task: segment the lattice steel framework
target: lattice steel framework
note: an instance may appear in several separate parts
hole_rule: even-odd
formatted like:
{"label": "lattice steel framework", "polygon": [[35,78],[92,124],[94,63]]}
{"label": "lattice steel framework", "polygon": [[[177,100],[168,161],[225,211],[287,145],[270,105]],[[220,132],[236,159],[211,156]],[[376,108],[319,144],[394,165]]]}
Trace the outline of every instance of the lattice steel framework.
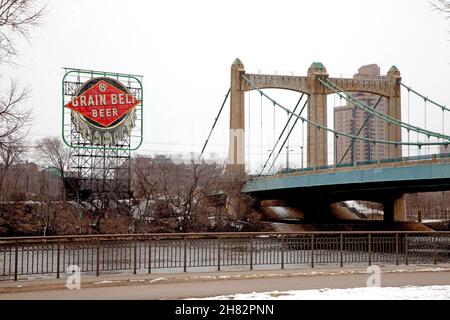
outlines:
{"label": "lattice steel framework", "polygon": [[[116,73],[81,70],[77,69],[66,69],[63,84],[63,114],[62,119],[63,125],[62,132],[63,140],[70,148],[70,156],[68,168],[69,174],[68,182],[69,196],[79,201],[86,199],[97,199],[120,200],[129,199],[131,194],[130,189],[131,172],[130,163],[131,151],[138,149],[142,142],[142,116],[143,98],[142,77]],[[109,146],[95,145],[83,138],[72,121],[71,110],[64,107],[79,91],[82,85],[89,80],[98,77],[109,77],[121,82],[133,96],[142,102],[136,108],[136,125],[125,139],[114,145]]]}

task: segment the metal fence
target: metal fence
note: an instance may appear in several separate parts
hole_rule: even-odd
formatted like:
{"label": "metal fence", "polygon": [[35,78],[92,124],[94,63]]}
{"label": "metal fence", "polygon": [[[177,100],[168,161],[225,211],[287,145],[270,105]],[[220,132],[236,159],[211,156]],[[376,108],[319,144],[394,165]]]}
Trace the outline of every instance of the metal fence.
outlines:
{"label": "metal fence", "polygon": [[115,235],[13,238],[0,238],[0,280],[29,278],[39,274],[59,277],[72,265],[78,266],[82,272],[98,275],[111,272],[140,273],[147,273],[172,270],[176,272],[219,270],[227,268],[247,268],[252,270],[257,266],[272,268],[284,268],[289,266],[293,268],[314,267],[318,265],[353,266],[357,265],[426,263],[433,264],[450,262],[450,232],[304,232],[300,233],[223,233],[177,234]]}

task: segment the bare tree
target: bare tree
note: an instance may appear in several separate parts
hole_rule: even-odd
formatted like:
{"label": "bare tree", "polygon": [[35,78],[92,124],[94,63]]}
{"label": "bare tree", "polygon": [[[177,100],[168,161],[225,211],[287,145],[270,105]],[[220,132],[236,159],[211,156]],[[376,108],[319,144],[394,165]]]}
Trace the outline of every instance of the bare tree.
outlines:
{"label": "bare tree", "polygon": [[21,37],[29,41],[31,37],[33,29],[41,25],[46,14],[46,4],[36,0],[0,0],[0,63],[12,63],[13,59],[17,54],[16,44],[15,42],[17,37]]}
{"label": "bare tree", "polygon": [[[211,183],[215,177],[211,167],[194,164],[174,163],[168,158],[159,156],[154,158],[137,157],[134,162],[134,175],[133,184],[134,194],[136,201],[135,217],[143,223],[150,221],[157,226],[155,231],[177,231],[181,232],[198,231],[204,231],[207,226],[207,219],[202,202],[202,193],[204,189],[212,189]],[[139,211],[137,217],[136,211]]]}
{"label": "bare tree", "polygon": [[[239,231],[238,225],[249,224],[253,223],[251,219],[247,219],[249,213],[250,199],[239,192],[244,181],[243,177],[226,174],[224,166],[219,164],[174,163],[169,158],[163,157],[147,158],[139,157],[134,160],[134,169],[133,188],[135,200],[135,216],[142,225],[152,225],[156,227],[149,231],[182,232],[202,232],[211,230],[218,231]],[[236,216],[229,215],[227,206],[238,204],[239,208],[232,208],[240,214]],[[237,199],[235,201],[227,201],[227,198]]]}
{"label": "bare tree", "polygon": [[13,145],[23,140],[28,133],[30,126],[30,119],[31,111],[29,110],[21,109],[21,105],[29,98],[30,91],[28,87],[20,88],[16,80],[11,80],[10,88],[2,93],[0,97],[0,147],[7,148],[6,144],[11,144]]}
{"label": "bare tree", "polygon": [[52,229],[57,216],[56,214],[57,210],[52,206],[52,200],[49,194],[49,180],[45,170],[41,170],[40,179],[39,183],[40,183],[39,207],[38,214],[36,214],[37,218],[37,222],[40,226],[39,230],[42,230],[42,236],[47,236],[48,231]]}
{"label": "bare tree", "polygon": [[201,194],[203,190],[208,188],[214,175],[209,167],[196,164],[176,164],[171,161],[166,161],[166,159],[155,159],[157,169],[153,173],[153,184],[156,188],[156,200],[162,201],[164,205],[160,208],[166,216],[176,218],[177,229],[181,232],[196,231],[204,226],[206,221],[199,221],[204,217],[201,205]]}
{"label": "bare tree", "polygon": [[5,201],[8,193],[8,187],[5,183],[9,172],[12,165],[18,162],[25,153],[26,151],[25,143],[24,138],[18,139],[13,136],[9,136],[5,138],[5,143],[0,145],[0,196],[2,197],[1,201]]}
{"label": "bare tree", "polygon": [[[10,167],[24,151],[24,140],[30,128],[30,120],[31,110],[22,109],[23,103],[28,99],[30,92],[28,87],[20,88],[17,80],[11,80],[10,88],[0,93],[0,149],[2,160],[2,167],[0,179],[0,190],[5,188],[4,183],[7,172]],[[40,25],[45,14],[46,5],[36,0],[0,0],[0,65],[6,63],[11,63],[17,55],[17,51],[15,41],[18,36],[30,41],[31,32],[36,26]]]}
{"label": "bare tree", "polygon": [[[429,2],[433,9],[439,13],[441,13],[445,15],[447,21],[450,21],[450,1],[448,0],[429,0]],[[450,33],[450,29],[449,28],[448,33]]]}
{"label": "bare tree", "polygon": [[65,192],[64,183],[65,173],[68,165],[69,159],[69,150],[63,143],[60,138],[52,137],[41,138],[37,143],[36,148],[36,152],[39,158],[45,162],[49,164],[58,170],[59,176],[61,180],[60,186],[61,188],[61,200],[65,201]]}
{"label": "bare tree", "polygon": [[450,1],[446,0],[430,0],[429,2],[434,9],[447,15],[447,19],[450,19]]}
{"label": "bare tree", "polygon": [[146,222],[151,221],[152,217],[150,208],[155,206],[157,189],[156,182],[152,177],[152,173],[157,169],[154,161],[147,161],[148,158],[137,155],[133,160],[133,167],[134,177],[132,180],[133,198],[132,202],[134,219],[139,221],[139,225],[145,225]]}
{"label": "bare tree", "polygon": [[[12,63],[18,53],[15,42],[16,38],[20,37],[29,41],[34,28],[41,25],[46,14],[46,5],[38,0],[0,0],[0,65],[6,63]],[[26,101],[30,93],[29,87],[20,88],[17,80],[11,80],[10,88],[4,92],[0,92],[0,146],[20,140],[28,133],[26,129],[28,127],[30,119],[30,110],[25,110],[21,109],[22,104]],[[13,135],[16,139],[10,139]]]}

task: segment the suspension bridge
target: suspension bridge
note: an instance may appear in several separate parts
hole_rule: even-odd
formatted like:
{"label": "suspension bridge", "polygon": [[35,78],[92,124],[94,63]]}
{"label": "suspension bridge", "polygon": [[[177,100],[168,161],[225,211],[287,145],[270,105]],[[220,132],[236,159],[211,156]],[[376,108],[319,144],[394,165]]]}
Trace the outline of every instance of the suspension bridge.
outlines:
{"label": "suspension bridge", "polygon": [[[400,71],[395,66],[391,67],[386,76],[376,79],[332,78],[322,63],[312,63],[306,76],[246,73],[243,63],[237,58],[231,68],[231,85],[208,137],[202,150],[203,155],[213,131],[228,99],[230,100],[230,132],[228,158],[228,171],[235,174],[246,174],[245,93],[253,91],[260,95],[261,101],[266,100],[273,106],[274,112],[274,143],[266,160],[261,163],[262,168],[257,174],[248,172],[249,180],[242,188],[242,192],[249,194],[259,200],[282,200],[290,206],[301,208],[310,218],[327,220],[331,204],[341,201],[350,200],[363,200],[383,203],[386,221],[406,221],[406,208],[404,198],[405,193],[450,190],[450,154],[442,153],[421,155],[421,151],[432,146],[447,149],[450,139],[445,133],[445,115],[450,109],[430,99],[403,83]],[[345,163],[336,157],[331,164],[328,157],[329,137],[346,139],[350,142],[346,152],[358,141],[376,145],[387,145],[387,155],[382,159]],[[327,97],[332,94],[336,95],[354,107],[363,111],[366,116],[365,121],[356,133],[343,132],[328,126]],[[280,153],[284,150],[295,127],[299,125],[308,127],[302,145],[306,150],[306,168],[303,167],[303,149],[302,148],[302,169],[290,169],[288,160],[285,168],[277,171],[273,170]],[[301,95],[295,107],[288,107],[270,96],[265,89],[281,89],[297,92]],[[424,126],[410,124],[410,94],[415,95],[424,102]],[[379,139],[360,134],[371,118],[378,118],[386,123],[386,139]],[[442,132],[432,131],[427,125],[427,110],[432,107],[442,112]],[[280,110],[287,115],[287,120],[279,134],[275,132],[275,109]],[[402,120],[401,89],[408,90],[408,121]],[[369,93],[379,97],[376,103],[371,106],[356,97],[355,93]],[[386,113],[376,109],[382,97],[387,100]],[[419,153],[411,157],[409,152],[410,148],[415,148]],[[403,156],[403,147],[408,147],[408,156]],[[407,133],[407,139],[402,139],[402,130]]]}

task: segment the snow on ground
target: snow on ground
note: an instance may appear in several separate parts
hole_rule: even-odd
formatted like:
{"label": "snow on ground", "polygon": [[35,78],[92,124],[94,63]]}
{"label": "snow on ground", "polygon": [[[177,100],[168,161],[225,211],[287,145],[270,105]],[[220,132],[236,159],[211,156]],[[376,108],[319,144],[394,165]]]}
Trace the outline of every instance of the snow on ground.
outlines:
{"label": "snow on ground", "polygon": [[421,221],[423,222],[421,223],[436,223],[447,222],[447,220],[445,219],[425,219]]}
{"label": "snow on ground", "polygon": [[381,210],[369,208],[363,204],[356,201],[345,201],[345,203],[349,208],[353,208],[357,210],[359,212],[365,214],[372,214],[370,213],[379,214],[383,215],[383,211]]}
{"label": "snow on ground", "polygon": [[242,294],[238,294],[205,298],[205,300],[450,300],[450,285],[445,285],[441,286],[416,286],[394,287],[371,287],[344,289],[332,289],[302,290],[278,292],[279,291],[260,293]]}
{"label": "snow on ground", "polygon": [[288,208],[284,207],[274,206],[269,206],[271,207],[267,207],[271,210],[281,219],[288,218],[291,216],[289,211]]}

